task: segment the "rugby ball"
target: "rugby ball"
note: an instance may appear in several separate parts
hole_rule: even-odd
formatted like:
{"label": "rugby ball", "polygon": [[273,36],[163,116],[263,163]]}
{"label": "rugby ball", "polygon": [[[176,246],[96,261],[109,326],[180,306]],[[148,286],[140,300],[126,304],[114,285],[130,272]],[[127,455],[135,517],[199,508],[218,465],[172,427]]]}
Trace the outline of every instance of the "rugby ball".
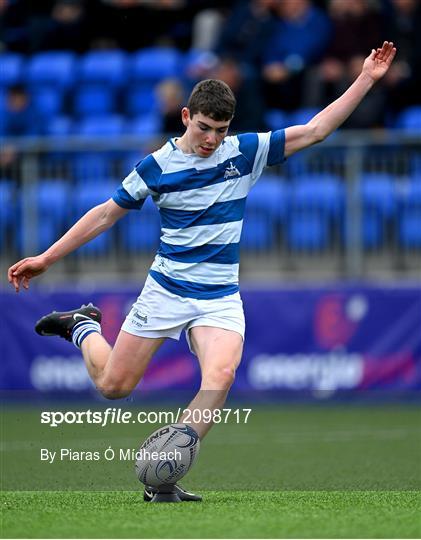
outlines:
{"label": "rugby ball", "polygon": [[196,431],[188,425],[184,424],[173,424],[160,428],[150,435],[142,445],[136,455],[136,462],[135,466],[137,478],[144,484],[155,487],[159,487],[163,485],[174,484],[180,480],[190,469],[196,460],[200,447],[200,440]]}

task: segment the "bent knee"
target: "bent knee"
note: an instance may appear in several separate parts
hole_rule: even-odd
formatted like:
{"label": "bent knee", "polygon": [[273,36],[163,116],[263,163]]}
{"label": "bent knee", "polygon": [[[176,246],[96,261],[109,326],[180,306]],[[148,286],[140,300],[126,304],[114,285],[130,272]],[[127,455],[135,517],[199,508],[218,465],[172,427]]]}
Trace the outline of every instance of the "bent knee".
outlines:
{"label": "bent knee", "polygon": [[235,368],[231,367],[225,367],[213,369],[208,372],[203,374],[202,385],[204,388],[212,390],[225,390],[230,388],[234,382],[235,378]]}
{"label": "bent knee", "polygon": [[120,399],[128,396],[132,392],[133,388],[131,387],[127,387],[127,385],[119,384],[115,382],[106,381],[102,381],[97,387],[100,393],[106,398],[111,400]]}

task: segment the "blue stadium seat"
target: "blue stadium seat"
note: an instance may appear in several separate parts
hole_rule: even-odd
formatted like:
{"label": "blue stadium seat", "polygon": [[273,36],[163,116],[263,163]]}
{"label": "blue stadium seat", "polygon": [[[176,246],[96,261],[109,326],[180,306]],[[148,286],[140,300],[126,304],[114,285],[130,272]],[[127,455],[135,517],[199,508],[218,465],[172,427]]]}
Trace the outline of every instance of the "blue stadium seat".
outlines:
{"label": "blue stadium seat", "polygon": [[112,164],[113,154],[106,152],[84,152],[76,152],[73,158],[73,175],[77,183],[78,184],[83,185],[87,183],[94,184],[102,183],[104,179],[109,179],[113,177]]}
{"label": "blue stadium seat", "polygon": [[401,245],[408,249],[421,249],[421,179],[410,181],[401,195],[399,202],[399,240]]}
{"label": "blue stadium seat", "polygon": [[66,137],[70,135],[72,131],[73,122],[71,117],[63,115],[57,115],[47,120],[46,129],[46,134],[51,136]]}
{"label": "blue stadium seat", "polygon": [[360,180],[361,184],[361,194],[363,204],[368,206],[377,208],[384,216],[391,216],[395,208],[395,183],[394,178],[391,174],[375,173],[367,173],[362,176]]}
{"label": "blue stadium seat", "polygon": [[148,196],[140,212],[134,210],[129,212],[119,223],[120,243],[130,252],[152,252],[156,250],[159,244],[160,232],[160,220],[159,213],[151,198]]}
{"label": "blue stadium seat", "polygon": [[277,222],[282,221],[286,215],[289,199],[289,191],[285,179],[274,175],[263,174],[257,182],[252,188],[247,198],[246,213],[252,210],[263,212]]}
{"label": "blue stadium seat", "polygon": [[11,180],[2,178],[0,181],[0,252],[10,245],[14,245],[13,238],[16,234],[17,216],[15,198],[16,193],[15,190],[15,183]]}
{"label": "blue stadium seat", "polygon": [[[74,204],[74,214],[73,219],[77,220],[88,211],[95,206],[104,202],[112,196],[118,184],[117,182],[109,182],[107,181],[95,184],[86,183],[81,186],[72,193]],[[77,250],[77,255],[91,255],[104,254],[111,246],[111,231],[102,234],[82,247]]]}
{"label": "blue stadium seat", "polygon": [[409,159],[410,167],[410,173],[414,180],[419,179],[417,180],[421,181],[421,153],[417,152],[412,152]]}
{"label": "blue stadium seat", "polygon": [[408,210],[401,215],[399,223],[399,237],[401,245],[410,249],[421,249],[421,208]]}
{"label": "blue stadium seat", "polygon": [[399,116],[396,122],[396,127],[403,130],[417,133],[421,133],[421,105],[415,105],[404,109]]}
{"label": "blue stadium seat", "polygon": [[396,197],[395,182],[392,175],[384,174],[373,173],[363,175],[360,180],[362,211],[362,236],[364,248],[373,248],[380,247],[386,239],[386,233],[391,224],[395,216],[396,206]]}
{"label": "blue stadium seat", "polygon": [[290,121],[289,125],[303,125],[309,122],[320,110],[316,108],[312,108],[301,108],[294,111],[290,114]]}
{"label": "blue stadium seat", "polygon": [[80,135],[85,136],[115,136],[123,134],[125,127],[125,121],[124,117],[114,114],[109,115],[104,115],[94,116],[82,119],[75,127],[75,132]]}
{"label": "blue stadium seat", "polygon": [[139,150],[135,152],[131,151],[126,153],[123,158],[123,175],[125,176],[129,174],[133,170],[137,163],[141,161],[148,153],[146,147],[142,152],[142,148],[139,148]]}
{"label": "blue stadium seat", "polygon": [[296,251],[317,251],[325,249],[329,246],[331,238],[328,222],[323,216],[314,212],[308,212],[300,214],[298,213],[293,213],[290,218],[288,223],[287,238],[288,244],[290,248]]}
{"label": "blue stadium seat", "polygon": [[116,108],[116,102],[114,92],[112,88],[103,85],[93,84],[79,86],[75,91],[73,99],[74,99],[73,111],[78,117],[96,116],[106,114],[114,113]]}
{"label": "blue stadium seat", "polygon": [[[74,154],[73,159],[73,171],[76,181],[80,182],[99,183],[105,178],[109,179],[114,177],[112,167],[113,161],[116,157],[115,152],[95,151],[81,151]],[[77,135],[89,137],[112,136],[118,136],[123,134],[126,126],[126,121],[121,115],[101,115],[82,119],[79,123],[75,123],[74,131]]]}
{"label": "blue stadium seat", "polygon": [[133,116],[144,114],[153,111],[158,111],[159,105],[154,87],[147,85],[137,85],[135,84],[128,89],[125,102],[126,104],[126,111],[128,115]]}
{"label": "blue stadium seat", "polygon": [[128,123],[128,131],[131,135],[152,136],[156,136],[162,132],[162,120],[160,115],[156,113],[151,113],[138,116]]}
{"label": "blue stadium seat", "polygon": [[26,81],[30,86],[47,85],[51,85],[65,89],[69,88],[74,84],[75,78],[76,57],[74,53],[61,51],[52,51],[48,52],[42,52],[34,54],[28,62],[26,73]]}
{"label": "blue stadium seat", "polygon": [[186,79],[193,81],[197,81],[197,74],[210,69],[214,67],[216,62],[216,58],[214,53],[202,49],[190,48],[183,56],[181,61],[182,63],[182,69],[180,74]]}
{"label": "blue stadium seat", "polygon": [[317,173],[300,176],[297,178],[292,187],[292,203],[293,207],[306,209],[313,208],[319,209],[326,213],[329,217],[337,218],[343,210],[345,192],[343,182],[338,176],[329,174]]}
{"label": "blue stadium seat", "polygon": [[241,240],[241,246],[242,250],[258,251],[270,249],[274,246],[275,240],[275,233],[272,222],[268,218],[261,214],[259,215],[249,215],[244,218]]}
{"label": "blue stadium seat", "polygon": [[5,87],[21,83],[23,82],[24,74],[24,56],[18,53],[8,52],[2,52],[1,57],[0,82],[0,86]]}
{"label": "blue stadium seat", "polygon": [[286,184],[282,179],[273,175],[263,175],[252,188],[247,199],[242,235],[242,249],[257,250],[269,249],[274,246],[281,224],[285,218],[288,201],[288,193]]}
{"label": "blue stadium seat", "polygon": [[45,250],[61,236],[69,226],[70,212],[69,200],[70,198],[70,185],[66,180],[58,179],[41,179],[34,195],[34,199],[37,203],[39,213],[37,238],[39,243],[38,250]]}
{"label": "blue stadium seat", "polygon": [[289,177],[295,178],[301,175],[305,175],[311,171],[309,164],[309,157],[311,149],[307,149],[296,153],[289,157],[288,158],[285,164],[285,171]]}
{"label": "blue stadium seat", "polygon": [[62,111],[64,98],[62,90],[53,86],[43,86],[36,86],[31,92],[31,100],[36,111],[42,116],[49,118],[59,115]]}
{"label": "blue stadium seat", "polygon": [[116,87],[124,86],[127,82],[128,76],[128,54],[121,50],[99,50],[89,52],[82,56],[79,63],[78,74],[79,80],[83,83],[97,83],[109,85]]}
{"label": "blue stadium seat", "polygon": [[273,131],[287,127],[291,125],[289,114],[285,111],[280,110],[276,109],[271,109],[266,111],[264,118],[267,128]]}
{"label": "blue stadium seat", "polygon": [[7,118],[6,103],[6,93],[4,89],[0,87],[0,136],[4,136],[6,132],[6,123],[5,119]]}
{"label": "blue stadium seat", "polygon": [[340,230],[344,204],[344,187],[340,179],[334,175],[324,174],[315,174],[302,177],[291,186],[291,203],[289,209],[287,221],[287,239],[289,247],[297,251],[304,250],[312,251],[326,249],[333,240],[333,231]]}
{"label": "blue stadium seat", "polygon": [[145,48],[134,54],[131,67],[131,78],[136,81],[147,83],[153,85],[162,80],[169,78],[178,78],[180,75],[180,70],[182,66],[182,58],[177,49],[168,47],[152,47]]}

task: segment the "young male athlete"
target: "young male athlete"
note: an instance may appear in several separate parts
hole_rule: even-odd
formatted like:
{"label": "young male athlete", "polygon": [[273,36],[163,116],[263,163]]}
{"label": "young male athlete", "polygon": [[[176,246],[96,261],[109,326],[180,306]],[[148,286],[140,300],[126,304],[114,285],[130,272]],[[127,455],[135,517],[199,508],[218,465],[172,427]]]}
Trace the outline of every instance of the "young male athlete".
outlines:
{"label": "young male athlete", "polygon": [[[202,381],[200,391],[189,405],[189,409],[218,409],[223,406],[242,355],[245,324],[238,284],[239,246],[246,197],[266,166],[276,165],[292,154],[323,140],[347,119],[377,80],[386,73],[396,53],[393,43],[385,41],[382,47],[372,51],[365,61],[360,75],[345,93],[306,124],[267,133],[250,133],[234,136],[226,136],[235,110],[235,98],[229,87],[219,80],[206,80],[197,84],[181,113],[186,132],[179,138],[171,139],[162,148],[143,159],[127,177],[112,198],[87,212],[64,236],[42,254],[19,261],[10,268],[8,274],[9,282],[19,291],[21,284],[27,289],[30,279],[46,271],[49,266],[109,228],[131,209],[140,209],[148,196],[152,197],[160,211],[162,230],[160,246],[142,291],[125,321],[113,349],[101,335],[101,312],[91,304],[72,311],[46,315],[35,326],[40,335],[58,335],[72,342],[81,349],[87,369],[98,390],[106,397],[112,399],[128,396],[142,378],[153,355],[167,338],[178,339],[184,329],[191,349],[197,356],[201,369]],[[201,438],[206,435],[212,424],[201,422],[193,425]],[[195,496],[180,491],[178,495],[185,500],[193,500]]]}

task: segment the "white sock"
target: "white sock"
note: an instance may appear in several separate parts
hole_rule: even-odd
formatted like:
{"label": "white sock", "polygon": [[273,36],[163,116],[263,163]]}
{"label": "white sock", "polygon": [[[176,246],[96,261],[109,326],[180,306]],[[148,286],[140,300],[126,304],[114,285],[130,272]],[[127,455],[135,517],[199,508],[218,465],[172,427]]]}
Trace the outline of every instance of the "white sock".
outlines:
{"label": "white sock", "polygon": [[88,335],[94,332],[101,334],[101,327],[99,323],[93,320],[86,320],[82,321],[75,325],[72,331],[72,339],[73,343],[76,347],[80,348],[83,341]]}

